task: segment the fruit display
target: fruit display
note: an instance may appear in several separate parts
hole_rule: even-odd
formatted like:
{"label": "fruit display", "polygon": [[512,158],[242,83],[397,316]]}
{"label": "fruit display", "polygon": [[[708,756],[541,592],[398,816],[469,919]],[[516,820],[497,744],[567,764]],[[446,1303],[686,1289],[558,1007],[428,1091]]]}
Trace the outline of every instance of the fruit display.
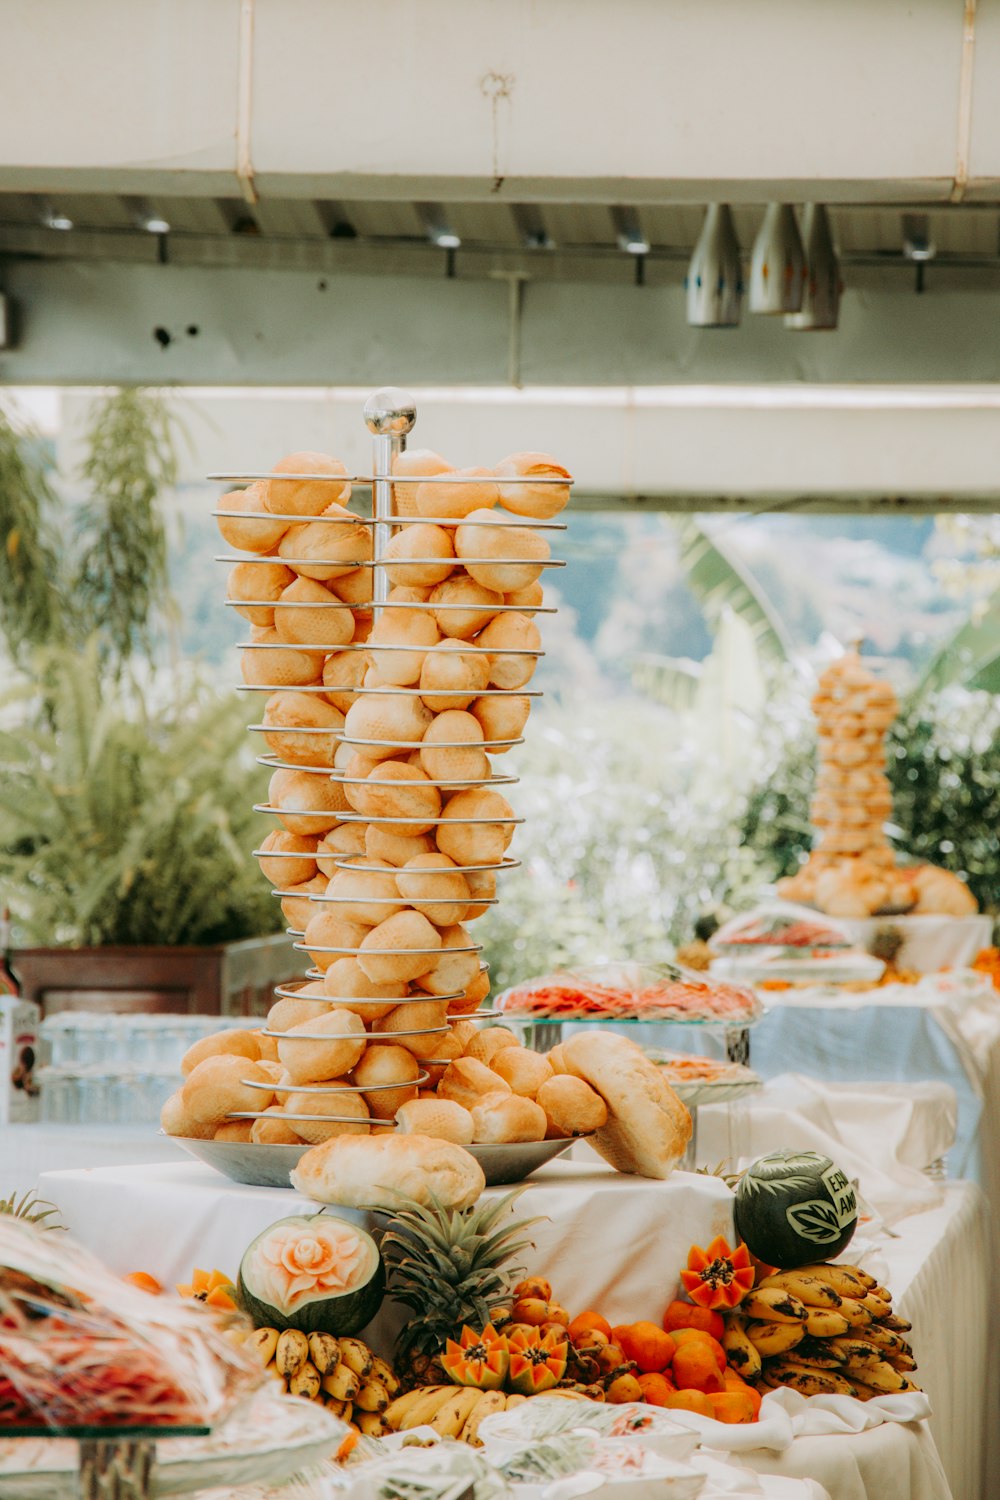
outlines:
{"label": "fruit display", "polygon": [[844,1252],[857,1226],[858,1211],[855,1191],[844,1173],[827,1157],[814,1152],[780,1152],[764,1156],[752,1164],[742,1176],[736,1188],[734,1217],[737,1233],[758,1260],[787,1270],[814,1260],[817,1252],[830,1256]]}
{"label": "fruit display", "polygon": [[804,1395],[852,1395],[866,1402],[875,1396],[919,1390],[911,1377],[917,1368],[912,1349],[903,1335],[911,1329],[909,1323],[893,1315],[891,1293],[858,1267],[822,1262],[775,1274],[762,1280],[734,1313],[727,1316],[723,1342],[730,1364],[742,1370],[747,1380],[763,1390],[789,1386]]}
{"label": "fruit display", "polygon": [[752,992],[739,986],[706,979],[675,964],[640,965],[636,963],[598,964],[585,969],[561,971],[512,986],[497,999],[497,1008],[513,1018],[566,1021],[587,1019],[703,1022],[746,1027],[758,1019],[762,1011]]}
{"label": "fruit display", "polygon": [[883,827],[892,810],[891,786],[885,773],[885,737],[899,706],[894,690],[865,667],[855,649],[845,653],[821,674],[812,704],[819,734],[819,770],[811,810],[819,841],[798,873],[778,882],[778,894],[792,901],[802,901],[834,917],[864,918],[881,913],[969,916],[979,909],[968,887],[952,873],[928,864],[900,868]]}
{"label": "fruit display", "polygon": [[807,908],[801,908],[789,903],[771,903],[750,913],[739,915],[719,928],[711,939],[711,945],[719,951],[731,953],[745,950],[756,953],[763,949],[812,953],[849,948],[852,940],[838,924],[823,921]]}
{"label": "fruit display", "polygon": [[[251,1145],[310,1144],[392,1130],[399,1107],[415,1101],[464,1050],[456,1024],[479,1009],[490,988],[470,926],[496,902],[497,875],[516,864],[507,851],[519,820],[502,791],[517,780],[492,761],[520,743],[534,695],[528,687],[542,651],[536,615],[545,611],[540,577],[553,563],[545,534],[570,498],[571,475],[546,453],[516,452],[491,469],[456,469],[427,449],[406,454],[404,437],[414,417],[405,402],[388,427],[385,402],[398,404],[398,392],[384,392],[365,407],[378,455],[373,479],[349,475],[341,461],[323,453],[293,452],[247,486],[222,496],[216,512],[223,540],[245,556],[232,558],[227,601],[251,626],[241,657],[244,690],[266,695],[260,723],[271,777],[266,811],[277,823],[256,852],[297,944],[313,963],[302,981],[279,986],[265,1026],[252,1037],[208,1039],[185,1058],[185,1083],[163,1108],[162,1125],[167,1134]],[[509,1100],[484,1110],[479,1125],[483,1141],[523,1140],[543,1118],[538,1107]],[[348,508],[354,486],[370,482],[376,494],[372,517],[364,520]]]}
{"label": "fruit display", "polygon": [[235,1341],[293,1396],[321,1403],[348,1424],[358,1436],[380,1437],[390,1430],[384,1416],[399,1390],[399,1382],[390,1366],[358,1337],[338,1337],[318,1329],[308,1335],[300,1329],[260,1326],[251,1332],[242,1330]]}
{"label": "fruit display", "polygon": [[355,1224],[325,1214],[289,1217],[269,1226],[253,1240],[241,1259],[235,1298],[257,1327],[293,1328],[308,1334],[322,1330],[328,1335],[351,1336],[371,1322],[382,1304],[385,1278],[380,1252],[372,1237]]}

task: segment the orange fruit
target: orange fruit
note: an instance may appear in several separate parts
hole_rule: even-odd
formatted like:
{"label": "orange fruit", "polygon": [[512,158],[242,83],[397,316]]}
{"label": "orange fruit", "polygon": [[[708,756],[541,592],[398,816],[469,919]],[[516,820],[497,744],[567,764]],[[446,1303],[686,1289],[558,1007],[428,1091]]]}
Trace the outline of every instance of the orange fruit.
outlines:
{"label": "orange fruit", "polygon": [[752,1402],[754,1410],[754,1421],[758,1418],[762,1398],[759,1392],[732,1369],[727,1369],[724,1373],[723,1377],[727,1391],[744,1392]]}
{"label": "orange fruit", "polygon": [[651,1372],[639,1375],[638,1383],[642,1390],[645,1402],[658,1407],[666,1407],[668,1396],[676,1391],[675,1385],[662,1373]]}
{"label": "orange fruit", "polygon": [[693,1389],[707,1393],[722,1393],[725,1389],[724,1381],[712,1348],[700,1342],[691,1340],[678,1347],[673,1360],[672,1375],[679,1389]]}
{"label": "orange fruit", "polygon": [[720,1341],[724,1331],[724,1320],[718,1312],[712,1311],[681,1300],[675,1300],[668,1305],[663,1318],[663,1329],[671,1334],[676,1330],[687,1328],[701,1329]]}
{"label": "orange fruit", "polygon": [[588,1342],[583,1336],[596,1330],[605,1336],[609,1341],[611,1336],[611,1326],[605,1318],[595,1311],[588,1310],[579,1314],[570,1321],[567,1331],[571,1341],[575,1345]]}
{"label": "orange fruit", "polygon": [[733,1390],[727,1390],[721,1393],[713,1393],[708,1396],[716,1420],[729,1424],[751,1423],[756,1420],[754,1405],[747,1393]]}
{"label": "orange fruit", "polygon": [[700,1330],[690,1329],[686,1330],[678,1330],[671,1336],[677,1348],[688,1346],[694,1344],[707,1346],[712,1352],[721,1373],[727,1369],[727,1363],[725,1351],[720,1343],[716,1339]]}
{"label": "orange fruit", "polygon": [[626,1359],[633,1360],[643,1373],[661,1372],[669,1366],[676,1348],[673,1338],[652,1321],[639,1321],[614,1330]]}
{"label": "orange fruit", "polygon": [[125,1281],[153,1295],[160,1295],[163,1289],[161,1285],[153,1276],[143,1271],[137,1271],[124,1277]]}
{"label": "orange fruit", "polygon": [[667,1409],[677,1409],[695,1412],[706,1417],[714,1417],[714,1412],[709,1397],[700,1391],[684,1388],[671,1393],[666,1398],[665,1405]]}

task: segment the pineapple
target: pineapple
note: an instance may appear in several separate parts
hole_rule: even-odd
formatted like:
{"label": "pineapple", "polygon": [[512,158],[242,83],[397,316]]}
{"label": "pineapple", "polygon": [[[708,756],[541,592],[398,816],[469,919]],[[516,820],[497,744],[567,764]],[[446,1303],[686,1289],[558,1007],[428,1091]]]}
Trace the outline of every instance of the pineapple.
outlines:
{"label": "pineapple", "polygon": [[13,1192],[8,1199],[0,1199],[0,1216],[10,1216],[21,1221],[37,1227],[43,1231],[62,1230],[66,1227],[59,1223],[44,1222],[59,1211],[57,1206],[39,1198],[30,1191],[24,1193],[19,1202]]}
{"label": "pineapple", "polygon": [[904,936],[898,927],[891,924],[882,924],[876,930],[870,944],[870,952],[885,963],[887,975],[894,973],[897,968],[897,960],[904,941]]}
{"label": "pineapple", "polygon": [[515,1238],[536,1220],[514,1220],[498,1230],[497,1226],[522,1189],[465,1210],[446,1210],[433,1197],[428,1207],[405,1197],[380,1245],[387,1273],[387,1296],[413,1310],[397,1339],[394,1364],[405,1388],[449,1382],[438,1361],[448,1338],[458,1338],[465,1323],[479,1330],[511,1305],[511,1284],[523,1268],[508,1264],[531,1241]]}

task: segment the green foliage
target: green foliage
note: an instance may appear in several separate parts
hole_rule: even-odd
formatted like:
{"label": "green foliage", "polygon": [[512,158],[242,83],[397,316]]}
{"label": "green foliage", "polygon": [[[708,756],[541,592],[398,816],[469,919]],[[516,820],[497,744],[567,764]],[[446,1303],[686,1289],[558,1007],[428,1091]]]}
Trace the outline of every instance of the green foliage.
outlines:
{"label": "green foliage", "polygon": [[66,633],[64,596],[61,589],[62,567],[57,529],[57,498],[50,484],[39,441],[12,410],[0,404],[0,604],[0,631],[6,639],[12,656],[42,642],[62,639]]}
{"label": "green foliage", "polygon": [[98,627],[106,657],[120,667],[140,647],[150,653],[150,622],[168,601],[167,538],[160,506],[160,494],[176,484],[178,468],[170,416],[160,395],[132,387],[115,391],[95,405],[87,433],[87,453],[81,471],[91,491],[77,518],[81,544],[75,567],[74,593],[88,628]]}
{"label": "green foliage", "polygon": [[20,711],[20,723],[0,734],[0,888],[10,903],[22,941],[40,944],[209,944],[276,930],[280,914],[249,853],[267,829],[250,804],[263,799],[267,775],[254,764],[241,703],[219,697],[196,681],[178,687],[170,701],[159,702],[105,674],[94,642],[80,655],[42,652],[33,664],[35,681],[17,686],[0,699],[6,724]]}
{"label": "green foliage", "polygon": [[719,540],[713,540],[692,518],[677,522],[680,533],[682,567],[688,584],[698,599],[709,623],[715,628],[726,610],[730,609],[751,628],[757,649],[762,659],[780,662],[789,658],[789,641],[779,618],[759,583]]}
{"label": "green foliage", "polygon": [[34,1192],[28,1191],[23,1194],[19,1200],[13,1191],[7,1199],[0,1199],[0,1216],[8,1216],[38,1229],[42,1232],[65,1230],[66,1226],[60,1222],[46,1223],[52,1216],[59,1214],[58,1206],[39,1198]]}
{"label": "green foliage", "polygon": [[927,692],[942,689],[955,683],[993,693],[1000,691],[1000,590],[977,606],[958,630],[936,653],[924,671],[915,693],[917,699]]}

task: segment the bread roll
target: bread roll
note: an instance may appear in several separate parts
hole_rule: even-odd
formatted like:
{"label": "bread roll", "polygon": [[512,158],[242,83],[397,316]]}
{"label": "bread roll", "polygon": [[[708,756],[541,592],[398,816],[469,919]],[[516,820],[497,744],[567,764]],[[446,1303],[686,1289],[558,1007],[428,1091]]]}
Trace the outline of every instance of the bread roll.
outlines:
{"label": "bread roll", "polygon": [[463,641],[450,637],[427,652],[422,663],[419,682],[423,701],[432,712],[439,713],[449,710],[466,708],[489,684],[489,661],[485,656],[463,649]]}
{"label": "bread roll", "polygon": [[495,654],[513,651],[527,653],[522,655],[491,654],[489,660],[489,682],[498,689],[515,690],[526,685],[534,674],[537,663],[535,653],[541,650],[541,636],[533,621],[525,615],[515,611],[496,615],[476,639],[476,646]]}
{"label": "bread roll", "polygon": [[482,697],[473,701],[469,710],[477,719],[481,725],[490,755],[506,753],[512,748],[512,744],[522,735],[530,713],[530,699],[522,694],[508,697]]}
{"label": "bread roll", "polygon": [[364,651],[345,650],[331,654],[326,658],[322,670],[322,680],[326,690],[323,697],[344,716],[358,699],[357,688],[362,685],[370,661]]}
{"label": "bread roll", "polygon": [[[408,832],[413,836],[431,832],[441,811],[441,795],[424,770],[398,760],[386,760],[375,766],[361,784],[345,784],[345,793],[353,808],[388,833]],[[409,821],[401,825],[382,820],[404,818]]]}
{"label": "bread roll", "polygon": [[[453,476],[442,482],[428,482],[418,486],[413,500],[418,514],[429,517],[453,519],[466,517],[479,509],[487,510],[498,502],[498,490],[490,471],[484,468],[466,468],[451,471]],[[458,482],[457,475],[467,479],[466,483]]]}
{"label": "bread roll", "polygon": [[373,601],[373,588],[372,569],[363,567],[357,567],[329,582],[328,586],[334,595],[351,606],[356,623],[360,618],[370,618]]}
{"label": "bread roll", "polygon": [[290,832],[306,836],[319,835],[332,829],[341,821],[341,814],[349,809],[342,786],[321,773],[303,770],[279,769],[272,774],[269,784],[269,805],[277,810],[280,823]]}
{"label": "bread roll", "polygon": [[214,1133],[213,1139],[220,1142],[241,1143],[249,1143],[252,1139],[252,1126],[256,1122],[249,1120],[227,1122],[218,1127]]}
{"label": "bread roll", "polygon": [[278,1084],[284,1081],[284,1070],[277,1057],[276,1039],[269,1037],[263,1039],[266,1043],[274,1045],[275,1049],[274,1059],[262,1057],[258,1060],[257,1066],[265,1078],[274,1084]]}
{"label": "bread roll", "polygon": [[283,1105],[287,1116],[298,1115],[345,1116],[348,1120],[332,1120],[328,1123],[312,1120],[292,1119],[288,1121],[301,1141],[314,1145],[341,1137],[367,1136],[370,1130],[368,1108],[361,1094],[351,1092],[344,1080],[335,1080],[330,1086],[332,1092],[313,1093],[305,1092],[288,1094]]}
{"label": "bread roll", "polygon": [[[446,1035],[439,1030],[446,1024],[446,1008],[444,1003],[428,999],[424,1001],[408,1001],[395,1007],[379,1024],[379,1029],[398,1036],[399,1045],[405,1048],[418,1060],[436,1057]],[[415,1035],[406,1034],[412,1032],[419,1033]]]}
{"label": "bread roll", "polygon": [[[362,924],[338,916],[336,907],[328,906],[317,911],[305,930],[302,942],[310,957],[318,969],[325,971],[337,957],[354,955],[372,929]],[[347,950],[345,952],[322,950]]]}
{"label": "bread roll", "polygon": [[547,1126],[545,1112],[532,1100],[515,1094],[496,1091],[482,1097],[471,1108],[474,1136],[476,1144],[495,1144],[540,1141],[544,1139]]}
{"label": "bread roll", "polygon": [[[294,834],[282,829],[275,829],[266,835],[260,846],[261,852],[258,857],[261,872],[272,885],[281,888],[297,885],[309,880],[317,873],[315,854],[317,843],[316,839]],[[279,856],[268,859],[268,855]]]}
{"label": "bread roll", "polygon": [[551,1066],[545,1057],[539,1053],[523,1048],[508,1048],[497,1051],[490,1064],[491,1069],[507,1082],[515,1094],[532,1099],[536,1098],[542,1085],[554,1076]]}
{"label": "bread roll", "polygon": [[444,1209],[464,1209],[474,1204],[486,1185],[481,1167],[467,1151],[451,1143],[418,1135],[380,1132],[363,1139],[342,1136],[304,1154],[291,1174],[292,1185],[300,1193],[318,1202],[356,1208],[374,1207],[397,1213],[400,1194],[426,1206],[434,1198]]}
{"label": "bread roll", "polygon": [[450,535],[442,528],[429,523],[405,526],[391,539],[385,551],[386,566],[385,570],[392,583],[403,586],[432,587],[447,578],[456,566],[455,553]]}
{"label": "bread roll", "polygon": [[[427,449],[408,449],[394,456],[392,464],[393,475],[417,475],[422,480],[434,475],[452,472],[451,467],[439,454]],[[419,514],[416,508],[415,495],[419,484],[399,482],[393,485],[393,513],[399,516],[415,516]]]}
{"label": "bread roll", "polygon": [[488,870],[470,870],[465,872],[465,878],[468,884],[470,895],[474,898],[466,914],[465,921],[471,921],[485,914],[490,908],[490,903],[496,898],[497,890],[496,874]]}
{"label": "bread roll", "polygon": [[398,1005],[401,989],[399,983],[375,984],[367,977],[354,957],[345,956],[337,959],[326,969],[322,983],[324,990],[339,1007],[354,1012],[366,1022],[377,1022],[389,1014]]}
{"label": "bread roll", "polygon": [[469,888],[465,876],[456,869],[452,860],[440,853],[419,854],[404,865],[395,877],[395,883],[401,898],[439,927],[448,926],[461,922],[468,909]]}
{"label": "bread roll", "polygon": [[266,1118],[258,1118],[252,1122],[251,1141],[256,1144],[283,1145],[302,1145],[301,1139],[286,1120],[283,1106],[272,1105],[265,1112]]}
{"label": "bread roll", "polygon": [[372,555],[372,541],[370,529],[343,507],[335,503],[324,509],[323,516],[333,518],[291,525],[280,541],[278,548],[279,555],[294,572],[321,582],[331,581],[342,575],[353,571],[359,564],[370,560]]}
{"label": "bread roll", "polygon": [[571,1073],[584,1079],[604,1100],[608,1110],[608,1122],[596,1131],[591,1144],[618,1171],[654,1178],[666,1178],[683,1157],[692,1132],[691,1116],[659,1071],[634,1042],[607,1032],[582,1032],[560,1044],[562,1059]]}
{"label": "bread roll", "polygon": [[[183,1110],[198,1123],[217,1129],[230,1114],[264,1109],[274,1100],[269,1081],[255,1063],[242,1057],[230,1055],[212,1055],[198,1063],[188,1075],[181,1091]],[[268,1085],[263,1089],[251,1087],[253,1082]]]}
{"label": "bread roll", "polygon": [[430,834],[410,836],[398,830],[389,832],[383,824],[376,828],[368,825],[365,836],[364,852],[377,863],[399,867],[404,866],[420,855],[436,852],[435,842]]}
{"label": "bread roll", "polygon": [[358,1064],[366,1048],[365,1024],[359,1016],[343,1008],[335,1008],[290,1028],[278,1042],[278,1057],[291,1082],[298,1085],[317,1083],[345,1075]]}
{"label": "bread roll", "polygon": [[583,1079],[567,1074],[553,1075],[541,1084],[535,1098],[545,1112],[548,1122],[547,1136],[558,1138],[589,1134],[602,1128],[607,1123],[608,1111],[605,1102]]}
{"label": "bread roll", "polygon": [[[287,586],[274,610],[274,628],[281,639],[288,642],[325,646],[332,650],[345,645],[353,639],[355,625],[353,614],[323,585],[307,577],[299,577]],[[302,605],[315,605],[315,608],[303,608]]]}
{"label": "bread roll", "polygon": [[461,1146],[471,1145],[473,1138],[473,1121],[469,1111],[453,1101],[435,1097],[431,1098],[416,1098],[402,1106],[396,1114],[397,1131],[404,1134],[415,1134],[448,1141]]}
{"label": "bread roll", "polygon": [[434,615],[443,636],[468,640],[484,628],[503,603],[502,593],[485,587],[466,575],[457,575],[436,586],[430,595],[430,601],[435,607]]}
{"label": "bread roll", "polygon": [[469,521],[494,521],[489,525],[460,525],[455,532],[455,550],[471,578],[485,588],[502,594],[525,588],[538,579],[543,571],[543,564],[550,556],[550,547],[543,535],[498,513],[474,510],[469,516]]}
{"label": "bread roll", "polygon": [[440,1096],[458,1103],[471,1110],[474,1105],[484,1096],[491,1093],[511,1093],[510,1087],[487,1066],[473,1058],[466,1056],[449,1064],[438,1086]]}
{"label": "bread roll", "polygon": [[[440,633],[433,615],[416,610],[398,610],[387,607],[369,634],[368,641],[371,646],[381,648],[371,651],[373,675],[371,686],[389,685],[408,686],[418,683],[428,647],[434,646],[440,639]],[[393,594],[389,595],[389,604],[393,599]]]}
{"label": "bread roll", "polygon": [[184,1103],[182,1089],[177,1089],[163,1104],[160,1114],[160,1124],[166,1135],[194,1139],[210,1139],[214,1136],[216,1125],[212,1123],[203,1124],[192,1115]]}
{"label": "bread roll", "polygon": [[544,590],[541,582],[537,580],[524,589],[510,592],[504,594],[504,603],[512,606],[530,617],[544,602]]}
{"label": "bread roll", "polygon": [[280,514],[304,516],[317,516],[334,502],[345,504],[350,500],[351,488],[350,483],[336,484],[336,477],[348,473],[341,461],[326,454],[310,451],[300,451],[285,456],[274,467],[272,473],[328,474],[334,477],[332,481],[301,479],[297,480],[272,478],[267,481],[265,494],[267,507],[270,511]]}
{"label": "bread roll", "polygon": [[359,946],[358,962],[368,977],[378,983],[403,982],[414,979],[429,970],[433,961],[433,952],[441,948],[441,938],[436,928],[420,913],[407,909],[395,914],[367,932]]}
{"label": "bread roll", "polygon": [[316,851],[317,863],[319,871],[331,879],[340,871],[343,861],[353,861],[357,856],[365,854],[366,840],[366,825],[359,822],[339,824],[335,829],[331,830],[318,841]]}
{"label": "bread roll", "polygon": [[[418,978],[417,982],[420,988],[433,995],[449,995],[461,993],[474,981],[479,971],[479,951],[474,946],[469,933],[460,923],[440,930],[441,952],[432,969]],[[472,947],[475,951],[462,951]]]}
{"label": "bread roll", "polygon": [[234,565],[227,578],[227,598],[232,601],[266,600],[268,604],[260,605],[236,603],[236,612],[255,625],[263,627],[274,627],[274,603],[289,584],[294,581],[295,575],[281,563],[270,564],[242,562]]}
{"label": "bread roll", "polygon": [[278,691],[268,698],[262,718],[265,729],[264,738],[269,750],[280,759],[307,766],[330,766],[334,761],[338,740],[334,732],[343,727],[344,715],[318,694],[308,694],[292,691]]}
{"label": "bread roll", "polygon": [[264,1034],[263,1028],[257,1028],[253,1033],[257,1041],[260,1052],[259,1066],[277,1081],[279,1075],[272,1070],[278,1067],[278,1059],[276,1041],[274,1037]]}
{"label": "bread roll", "polygon": [[438,714],[426,729],[419,753],[421,768],[431,780],[445,782],[473,782],[490,779],[491,770],[485,751],[481,748],[484,736],[480,723],[472,714],[456,709],[450,709]]}
{"label": "bread roll", "polygon": [[244,649],[241,658],[241,672],[244,683],[250,686],[263,687],[274,686],[278,688],[313,684],[319,681],[323,663],[322,655],[284,646],[276,631],[264,629],[256,633],[257,644],[268,649]]}
{"label": "bread roll", "polygon": [[476,1032],[465,1048],[467,1056],[488,1067],[500,1051],[508,1048],[521,1049],[521,1042],[508,1028],[501,1026],[490,1026]]}
{"label": "bread roll", "polygon": [[470,984],[466,986],[463,995],[448,1002],[448,1016],[462,1016],[469,1015],[477,1010],[488,995],[490,986],[488,971],[482,968]]}
{"label": "bread roll", "polygon": [[256,1062],[260,1056],[259,1045],[255,1032],[245,1029],[227,1029],[204,1036],[187,1049],[181,1061],[181,1072],[186,1078],[200,1062],[209,1057],[227,1055],[240,1057]]}
{"label": "bread roll", "polygon": [[217,509],[223,512],[253,512],[253,518],[243,515],[219,515],[218,528],[224,540],[231,546],[240,550],[261,554],[271,553],[278,545],[287,530],[288,522],[274,519],[265,509],[263,484],[257,482],[242,490],[232,491],[219,498]]}
{"label": "bread roll", "polygon": [[341,915],[351,920],[374,926],[402,909],[405,903],[400,899],[394,875],[369,868],[370,861],[362,857],[348,869],[339,869],[330,881],[327,894],[336,898],[335,906]]}
{"label": "bread roll", "polygon": [[[417,1060],[404,1046],[382,1043],[371,1043],[353,1072],[353,1082],[370,1091],[363,1094],[372,1117],[387,1120],[394,1118],[398,1109],[416,1098],[417,1088],[415,1083],[420,1071]],[[400,1087],[377,1089],[373,1086],[397,1083]]]}
{"label": "bread roll", "polygon": [[433,717],[420,698],[399,697],[392,694],[370,693],[358,698],[349,709],[345,719],[344,739],[352,743],[372,760],[398,759],[401,749],[420,742]]}
{"label": "bread roll", "polygon": [[513,812],[506,800],[499,793],[488,788],[477,788],[458,792],[450,798],[442,811],[442,820],[438,825],[436,839],[439,850],[454,860],[457,865],[478,864],[499,864],[513,835]]}
{"label": "bread roll", "polygon": [[504,458],[496,467],[500,504],[507,510],[519,516],[543,521],[551,519],[565,507],[570,497],[569,484],[531,483],[502,483],[507,478],[571,479],[569,471],[557,464],[550,455],[538,452],[519,452]]}
{"label": "bread roll", "polygon": [[275,1032],[285,1032],[295,1026],[309,1021],[327,1012],[332,1008],[326,995],[321,981],[311,981],[301,986],[294,997],[285,997],[278,1000],[271,1006],[266,1018],[267,1030]]}
{"label": "bread roll", "polygon": [[318,873],[290,889],[290,894],[281,898],[281,909],[290,930],[294,932],[303,932],[317,910],[316,904],[312,902],[311,896],[324,894],[328,886],[326,877]]}

